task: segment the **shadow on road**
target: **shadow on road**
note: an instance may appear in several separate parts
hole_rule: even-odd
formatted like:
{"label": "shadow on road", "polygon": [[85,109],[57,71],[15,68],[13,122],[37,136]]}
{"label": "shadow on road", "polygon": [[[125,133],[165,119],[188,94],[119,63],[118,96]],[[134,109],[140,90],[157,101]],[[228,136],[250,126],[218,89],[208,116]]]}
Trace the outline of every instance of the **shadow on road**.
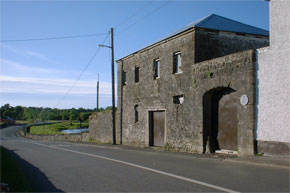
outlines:
{"label": "shadow on road", "polygon": [[33,192],[64,192],[61,190],[56,188],[49,180],[44,173],[39,170],[39,169],[35,167],[25,160],[18,156],[15,152],[15,150],[11,150],[7,149],[7,150],[13,157],[17,162],[18,163],[20,168],[23,170],[25,177],[26,177]]}

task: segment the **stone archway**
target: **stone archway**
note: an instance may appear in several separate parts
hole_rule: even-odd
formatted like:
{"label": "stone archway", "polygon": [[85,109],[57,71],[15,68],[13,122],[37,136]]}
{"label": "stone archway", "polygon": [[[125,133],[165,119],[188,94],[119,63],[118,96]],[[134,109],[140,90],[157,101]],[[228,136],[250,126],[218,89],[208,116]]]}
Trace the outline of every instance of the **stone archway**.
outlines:
{"label": "stone archway", "polygon": [[236,99],[233,94],[236,91],[231,88],[227,87],[220,87],[209,90],[203,96],[203,153],[205,153],[207,144],[209,144],[209,149],[212,154],[217,150],[224,149],[228,150],[237,151],[237,133],[238,129],[237,110],[237,104]]}

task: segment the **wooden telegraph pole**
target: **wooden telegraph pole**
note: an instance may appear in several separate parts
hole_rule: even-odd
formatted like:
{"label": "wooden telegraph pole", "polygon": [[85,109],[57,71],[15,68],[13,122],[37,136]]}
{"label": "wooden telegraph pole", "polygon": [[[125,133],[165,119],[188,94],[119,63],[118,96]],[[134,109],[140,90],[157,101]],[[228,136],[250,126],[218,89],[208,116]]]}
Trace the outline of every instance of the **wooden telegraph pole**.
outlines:
{"label": "wooden telegraph pole", "polygon": [[113,145],[116,145],[116,130],[115,125],[116,127],[115,122],[115,77],[114,73],[115,75],[114,64],[114,34],[113,36],[114,31],[112,27],[111,30],[111,42],[112,58],[112,122],[113,126],[112,124],[113,132],[112,130],[113,136]]}
{"label": "wooden telegraph pole", "polygon": [[98,75],[97,88],[97,108],[96,110],[98,113],[99,109],[99,73]]}
{"label": "wooden telegraph pole", "polygon": [[117,144],[116,143],[116,130],[115,125],[116,127],[115,120],[115,80],[114,59],[114,31],[112,27],[110,31],[111,37],[111,46],[101,45],[98,46],[101,47],[106,47],[111,49],[112,59],[111,63],[112,77],[112,131],[113,145]]}

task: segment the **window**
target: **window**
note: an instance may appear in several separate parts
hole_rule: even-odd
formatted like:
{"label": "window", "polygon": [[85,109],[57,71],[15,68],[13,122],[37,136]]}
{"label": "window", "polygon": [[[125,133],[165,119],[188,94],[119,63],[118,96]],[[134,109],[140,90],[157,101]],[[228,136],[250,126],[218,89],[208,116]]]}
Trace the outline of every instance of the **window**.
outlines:
{"label": "window", "polygon": [[178,53],[174,53],[173,56],[173,73],[175,73],[173,74],[180,73],[182,72],[181,67],[182,63],[181,65],[181,52],[176,52]]}
{"label": "window", "polygon": [[177,96],[173,96],[173,103],[176,104],[182,104],[184,101],[184,96],[183,95],[179,95]]}
{"label": "window", "polygon": [[157,59],[155,60],[154,61],[154,79],[161,77],[160,76],[160,61],[161,60]]}
{"label": "window", "polygon": [[135,123],[138,122],[138,105],[136,105],[134,106],[135,116]]}
{"label": "window", "polygon": [[139,67],[137,66],[135,66],[135,81],[136,83],[139,82]]}
{"label": "window", "polygon": [[127,84],[126,79],[126,71],[123,70],[122,73],[122,84],[125,85]]}

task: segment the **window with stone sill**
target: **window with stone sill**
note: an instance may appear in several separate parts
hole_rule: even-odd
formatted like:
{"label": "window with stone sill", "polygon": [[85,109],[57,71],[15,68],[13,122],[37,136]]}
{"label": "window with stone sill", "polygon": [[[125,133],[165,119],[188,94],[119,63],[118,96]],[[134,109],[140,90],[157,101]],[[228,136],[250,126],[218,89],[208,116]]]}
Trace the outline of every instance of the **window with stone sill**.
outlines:
{"label": "window with stone sill", "polygon": [[154,79],[156,79],[160,77],[160,59],[155,59],[154,62],[153,71],[154,69]]}
{"label": "window with stone sill", "polygon": [[181,52],[177,52],[173,54],[173,73],[175,74],[182,73],[181,67],[182,65],[181,56]]}

